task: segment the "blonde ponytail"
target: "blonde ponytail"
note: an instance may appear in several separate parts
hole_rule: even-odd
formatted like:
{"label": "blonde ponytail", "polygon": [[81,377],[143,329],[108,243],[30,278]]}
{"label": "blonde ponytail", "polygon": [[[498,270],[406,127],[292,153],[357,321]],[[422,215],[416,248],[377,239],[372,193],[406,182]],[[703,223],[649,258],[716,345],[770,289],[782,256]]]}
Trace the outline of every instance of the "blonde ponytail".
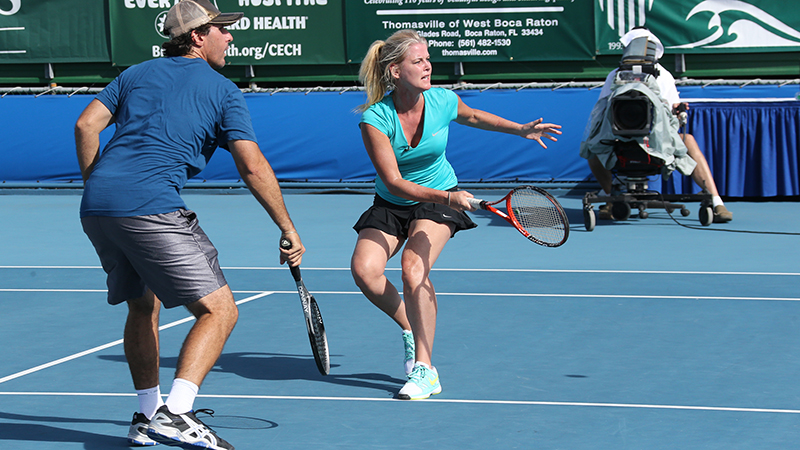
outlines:
{"label": "blonde ponytail", "polygon": [[359,72],[359,80],[365,87],[365,91],[367,95],[367,103],[357,108],[361,113],[374,104],[380,102],[388,90],[388,83],[384,82],[384,74],[381,70],[380,65],[380,54],[386,43],[380,39],[371,44],[361,64]]}

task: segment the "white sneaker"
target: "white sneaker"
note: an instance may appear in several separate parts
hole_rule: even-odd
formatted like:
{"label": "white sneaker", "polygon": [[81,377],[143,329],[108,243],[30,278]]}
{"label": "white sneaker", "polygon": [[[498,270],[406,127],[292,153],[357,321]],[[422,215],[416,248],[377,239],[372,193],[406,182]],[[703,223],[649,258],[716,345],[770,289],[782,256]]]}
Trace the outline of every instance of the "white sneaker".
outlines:
{"label": "white sneaker", "polygon": [[159,444],[150,438],[147,433],[150,422],[145,415],[138,412],[135,412],[131,423],[127,437],[128,442],[133,446],[151,446]]}
{"label": "white sneaker", "polygon": [[440,383],[438,373],[435,368],[430,368],[426,365],[421,363],[417,363],[409,377],[409,380],[398,393],[398,398],[404,400],[418,400],[425,399],[431,396],[443,392]]}
{"label": "white sneaker", "polygon": [[[193,411],[181,414],[172,414],[165,405],[159,408],[151,420],[147,435],[159,443],[172,446],[179,446],[185,448],[191,448],[219,450],[234,450],[233,446],[219,436],[196,417]],[[212,416],[214,411],[201,409],[196,412],[203,412]]]}

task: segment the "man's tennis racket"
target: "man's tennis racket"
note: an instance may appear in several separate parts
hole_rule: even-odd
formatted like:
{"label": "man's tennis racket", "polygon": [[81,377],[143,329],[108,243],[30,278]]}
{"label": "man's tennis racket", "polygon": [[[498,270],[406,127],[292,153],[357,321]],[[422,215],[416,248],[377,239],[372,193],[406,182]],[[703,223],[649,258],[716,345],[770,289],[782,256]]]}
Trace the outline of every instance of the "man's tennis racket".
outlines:
{"label": "man's tennis racket", "polygon": [[[306,288],[302,279],[299,266],[290,267],[291,273],[296,283],[304,314],[309,338],[312,350],[319,372],[323,375],[329,375],[330,363],[328,344],[322,317],[316,301]],[[292,245],[288,239],[282,238],[280,244],[283,249],[290,249]]]}
{"label": "man's tennis racket", "polygon": [[[490,202],[475,198],[468,198],[469,203],[474,207],[490,211],[505,219],[527,238],[537,244],[549,247],[559,247],[567,241],[569,234],[569,226],[568,219],[563,209],[556,199],[544,190],[533,186],[522,186],[514,189],[501,199],[496,201]],[[506,214],[492,206],[497,204],[506,201]]]}

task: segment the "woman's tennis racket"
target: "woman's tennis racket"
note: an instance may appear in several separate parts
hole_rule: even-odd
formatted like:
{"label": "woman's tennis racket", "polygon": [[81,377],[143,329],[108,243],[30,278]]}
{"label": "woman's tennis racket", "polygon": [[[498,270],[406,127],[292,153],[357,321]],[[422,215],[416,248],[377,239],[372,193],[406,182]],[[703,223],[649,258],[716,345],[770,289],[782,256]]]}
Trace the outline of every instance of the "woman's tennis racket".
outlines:
{"label": "woman's tennis racket", "polygon": [[[490,202],[475,198],[468,198],[469,203],[474,207],[490,211],[498,215],[507,221],[526,237],[534,243],[548,247],[559,247],[567,241],[569,234],[569,224],[568,219],[563,209],[556,199],[544,190],[533,186],[522,186],[514,189],[501,199],[496,201]],[[506,214],[492,206],[504,201],[506,202]]]}
{"label": "woman's tennis racket", "polygon": [[[304,314],[309,338],[312,350],[319,372],[323,375],[328,375],[330,368],[329,350],[324,326],[322,317],[316,301],[306,288],[302,279],[299,266],[290,267],[291,273],[296,283]],[[288,239],[282,238],[280,242],[281,247],[285,249],[290,249],[292,245]]]}

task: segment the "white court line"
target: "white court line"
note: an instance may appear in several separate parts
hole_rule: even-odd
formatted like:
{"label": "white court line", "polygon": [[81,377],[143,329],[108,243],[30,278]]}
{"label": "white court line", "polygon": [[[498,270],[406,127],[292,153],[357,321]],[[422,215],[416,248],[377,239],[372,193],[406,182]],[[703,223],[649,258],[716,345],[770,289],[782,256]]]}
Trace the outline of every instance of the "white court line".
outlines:
{"label": "white court line", "polygon": [[[659,295],[635,295],[613,294],[567,294],[545,293],[498,293],[494,292],[478,293],[446,292],[436,292],[437,296],[491,297],[509,297],[554,298],[619,299],[651,299],[674,300],[722,300],[745,301],[800,301],[800,298],[790,297],[745,297],[701,296],[681,296]],[[314,290],[312,293],[320,295],[363,295],[360,291],[326,291]],[[287,294],[296,293],[295,291],[272,291],[277,294]],[[250,293],[255,291],[238,291],[238,293]]]}
{"label": "white court line", "polygon": [[[504,293],[447,293],[443,292],[436,295],[443,296],[461,296],[508,297],[551,298],[622,299],[651,299],[674,300],[720,300],[743,301],[800,301],[800,298],[784,297],[726,297],[704,296],[682,296],[583,294],[568,294]],[[119,340],[65,357],[0,379],[0,384],[66,362],[121,344],[123,340]],[[66,289],[0,289],[0,292],[58,292],[101,293],[106,290]],[[239,294],[256,294],[235,303],[242,304],[272,294],[290,294],[296,291],[233,291]],[[0,268],[100,268],[92,266],[0,266]],[[314,291],[319,295],[360,295],[359,291]],[[195,319],[190,317],[162,326],[160,331]],[[667,273],[665,272],[649,272],[599,271],[597,272],[634,273]],[[472,271],[499,271],[503,269],[472,269]],[[744,274],[729,272],[708,272],[714,274]],[[797,275],[786,273],[775,273],[771,275]],[[317,269],[321,270],[347,270],[345,269]],[[668,272],[672,273],[698,273],[696,272]],[[767,273],[751,273],[764,276]],[[442,270],[462,270],[460,269],[438,269]],[[518,271],[539,271],[521,269]]]}
{"label": "white court line", "polygon": [[[608,274],[644,274],[651,275],[655,274],[678,275],[722,275],[745,276],[800,276],[800,273],[784,272],[735,272],[713,271],[667,271],[645,270],[622,270],[588,269],[513,269],[507,268],[503,269],[483,268],[432,268],[432,272],[483,272],[500,273],[504,272],[511,273],[572,273],[583,274],[587,273]],[[282,268],[270,267],[222,267],[223,270],[286,270]],[[303,271],[350,271],[350,268],[325,268],[303,267]],[[388,267],[384,270],[391,271],[401,271],[401,268],[392,268]]]}
{"label": "white court line", "polygon": [[[722,296],[694,296],[650,295],[604,294],[569,294],[547,293],[505,293],[487,292],[483,293],[465,292],[437,292],[437,296],[491,297],[518,297],[541,298],[574,298],[597,299],[642,299],[681,300],[719,300],[742,301],[800,301],[800,298],[792,297],[744,297]],[[107,290],[58,289],[0,289],[0,292],[48,292],[103,293]],[[313,294],[322,295],[363,295],[358,291],[330,291],[314,290]],[[232,293],[237,294],[257,294],[264,291],[237,290]],[[269,293],[276,294],[296,294],[296,291],[282,291],[276,290]]]}
{"label": "white court line", "polygon": [[[505,400],[452,399],[430,398],[421,403],[439,403],[485,405],[539,406],[615,408],[668,410],[754,413],[800,414],[800,410],[790,409],[726,407],[690,405],[633,404],[623,403],[577,402]],[[353,402],[406,402],[408,401],[391,398],[311,396],[242,395],[207,394],[197,394],[199,398],[262,400],[336,401]],[[0,396],[56,396],[79,397],[134,397],[135,393],[83,393],[61,392],[0,392]]]}
{"label": "white court line", "polygon": [[[437,296],[491,297],[519,297],[542,298],[574,298],[597,299],[649,299],[676,300],[720,300],[743,301],[800,301],[800,298],[792,297],[743,297],[721,296],[682,296],[660,295],[636,295],[614,294],[568,294],[546,293],[504,293],[488,292],[484,293],[442,292],[437,292]],[[314,290],[313,293],[320,295],[364,295],[359,291],[330,291]],[[296,293],[296,291],[271,291],[276,294],[291,294]],[[235,291],[235,293],[244,294],[254,293],[259,291]]]}
{"label": "white court line", "polygon": [[[745,272],[723,271],[669,271],[647,270],[617,270],[595,269],[523,269],[501,268],[433,268],[432,271],[451,272],[490,272],[495,273],[499,272],[518,273],[570,273],[627,274],[645,274],[712,275],[757,276],[800,276],[800,273],[790,272]],[[42,266],[23,265],[19,266],[0,266],[1,269],[102,269],[102,266],[66,266],[52,265]],[[225,270],[286,270],[285,267],[234,266],[221,267]],[[304,267],[302,271],[350,271],[350,268],[326,267]],[[387,271],[400,271],[400,268],[386,267]]]}
{"label": "white court line", "polygon": [[[66,357],[43,364],[14,374],[0,378],[0,384],[33,373],[70,361],[122,344],[124,340],[120,339],[109,343],[86,350]],[[196,319],[192,315],[183,319],[169,323],[159,327],[160,331],[165,330]],[[236,302],[239,305],[273,294],[274,292],[271,291],[267,292],[261,292],[260,294],[249,297]]]}
{"label": "white court line", "polygon": [[800,301],[800,298],[786,297],[734,297],[712,296],[680,296],[658,295],[622,295],[600,294],[546,294],[524,293],[520,294],[508,293],[437,293],[437,295],[475,296],[523,297],[545,297],[568,298],[590,298],[613,299],[652,299],[675,300],[724,300],[747,301]]}

